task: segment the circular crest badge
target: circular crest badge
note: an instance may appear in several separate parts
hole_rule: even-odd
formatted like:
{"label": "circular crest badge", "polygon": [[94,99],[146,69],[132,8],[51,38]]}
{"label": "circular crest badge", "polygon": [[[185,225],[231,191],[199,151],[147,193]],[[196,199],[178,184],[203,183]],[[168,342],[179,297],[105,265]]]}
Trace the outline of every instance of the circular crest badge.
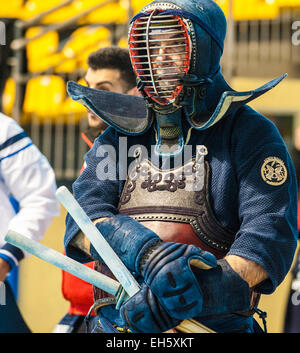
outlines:
{"label": "circular crest badge", "polygon": [[265,159],[261,168],[261,174],[262,178],[266,183],[270,185],[277,186],[281,185],[286,181],[287,177],[287,170],[285,165],[283,161],[277,157],[269,157]]}

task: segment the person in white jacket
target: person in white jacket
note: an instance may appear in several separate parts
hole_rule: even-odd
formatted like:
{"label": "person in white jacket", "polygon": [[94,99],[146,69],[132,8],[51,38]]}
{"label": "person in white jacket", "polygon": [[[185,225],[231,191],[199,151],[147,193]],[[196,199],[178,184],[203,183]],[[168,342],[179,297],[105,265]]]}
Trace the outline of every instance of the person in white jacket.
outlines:
{"label": "person in white jacket", "polygon": [[10,298],[12,292],[7,279],[8,274],[17,266],[22,259],[28,255],[18,248],[4,241],[4,237],[9,229],[19,232],[36,241],[40,241],[55,216],[59,215],[59,204],[55,196],[56,188],[55,174],[47,159],[33,143],[16,121],[0,113],[0,213],[1,217],[0,226],[0,284],[5,283],[6,289],[6,301],[5,305],[0,305],[0,332],[23,332],[28,330],[21,325],[18,326],[17,321],[10,317],[17,313],[18,309],[12,307],[15,302],[13,298]]}

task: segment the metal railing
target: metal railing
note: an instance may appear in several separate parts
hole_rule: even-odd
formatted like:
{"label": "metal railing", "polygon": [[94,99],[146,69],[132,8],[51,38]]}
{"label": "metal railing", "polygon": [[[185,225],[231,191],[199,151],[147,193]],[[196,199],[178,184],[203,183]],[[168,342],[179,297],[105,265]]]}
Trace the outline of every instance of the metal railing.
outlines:
{"label": "metal railing", "polygon": [[58,116],[55,121],[45,119],[41,123],[38,118],[33,116],[33,118],[30,123],[23,125],[24,129],[31,138],[34,143],[46,157],[54,169],[57,180],[69,180],[71,181],[78,177],[83,164],[83,159],[84,155],[89,149],[87,145],[81,137],[81,132],[85,131],[87,127],[87,119],[85,114],[80,120],[72,114],[70,114],[67,123]]}

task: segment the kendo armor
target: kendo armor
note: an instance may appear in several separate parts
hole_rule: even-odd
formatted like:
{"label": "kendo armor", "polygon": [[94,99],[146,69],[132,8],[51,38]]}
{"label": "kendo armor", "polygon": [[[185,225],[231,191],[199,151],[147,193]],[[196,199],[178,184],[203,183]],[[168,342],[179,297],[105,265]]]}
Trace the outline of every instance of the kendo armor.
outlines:
{"label": "kendo armor", "polygon": [[[79,101],[122,134],[133,136],[143,135],[152,127],[156,132],[156,143],[154,152],[162,158],[166,157],[171,159],[183,153],[187,139],[182,127],[182,121],[187,122],[191,128],[200,131],[210,128],[219,121],[234,113],[244,105],[263,94],[278,84],[286,75],[280,77],[253,91],[237,92],[231,89],[222,75],[220,64],[226,31],[226,19],[222,11],[214,1],[204,0],[181,0],[163,1],[155,0],[144,8],[132,19],[129,30],[129,50],[132,64],[137,76],[138,87],[144,97],[132,97],[115,93],[96,91],[72,82],[68,84],[68,92],[73,99]],[[119,203],[119,212],[130,216],[152,229],[164,240],[193,244],[205,250],[211,251],[218,259],[225,256],[234,240],[235,233],[219,223],[210,204],[210,167],[204,156],[209,152],[205,146],[197,146],[195,155],[181,167],[170,169],[162,169],[147,159],[136,158],[136,166],[129,171]],[[186,179],[202,185],[188,190]]]}

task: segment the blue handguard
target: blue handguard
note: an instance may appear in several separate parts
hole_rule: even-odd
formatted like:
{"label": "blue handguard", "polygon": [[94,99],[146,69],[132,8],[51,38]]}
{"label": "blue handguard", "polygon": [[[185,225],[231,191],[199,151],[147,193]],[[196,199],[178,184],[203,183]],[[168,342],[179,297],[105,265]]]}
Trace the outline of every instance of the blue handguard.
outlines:
{"label": "blue handguard", "polygon": [[[97,223],[97,227],[128,269],[138,277],[142,276],[144,280],[141,291],[128,300],[120,309],[120,319],[134,332],[161,332],[177,325],[181,320],[212,315],[244,311],[248,310],[250,304],[249,286],[228,264],[225,260],[217,261],[213,254],[202,250],[196,246],[170,242],[163,242],[155,233],[133,219],[125,215],[118,215],[100,223]],[[97,259],[99,255],[91,248],[92,255]]]}

